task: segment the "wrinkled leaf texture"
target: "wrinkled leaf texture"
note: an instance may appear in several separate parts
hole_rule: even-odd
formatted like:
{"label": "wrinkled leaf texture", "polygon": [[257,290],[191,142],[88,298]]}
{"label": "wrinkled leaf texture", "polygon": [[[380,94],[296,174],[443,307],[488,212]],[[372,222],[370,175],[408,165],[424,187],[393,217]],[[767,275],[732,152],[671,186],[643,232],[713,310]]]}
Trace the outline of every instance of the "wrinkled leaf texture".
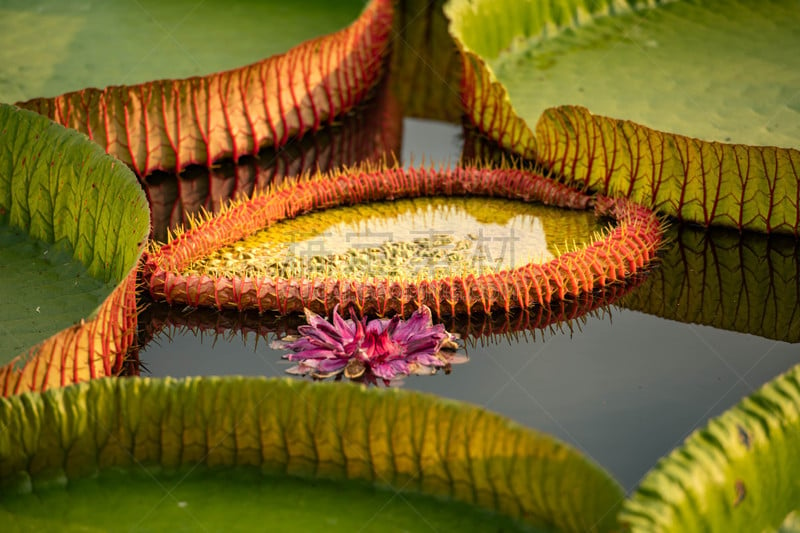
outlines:
{"label": "wrinkled leaf texture", "polygon": [[656,130],[625,120],[595,115],[583,107],[566,105],[545,110],[534,128],[518,115],[509,94],[488,65],[488,61],[519,39],[536,36],[540,38],[590,22],[593,17],[616,14],[660,3],[640,1],[623,3],[606,0],[551,0],[534,2],[523,0],[451,0],[445,9],[451,22],[450,30],[462,53],[462,101],[471,122],[482,132],[495,140],[504,148],[536,161],[560,174],[565,180],[604,194],[627,197],[670,216],[705,226],[717,225],[762,232],[800,233],[800,151],[795,149],[711,142]]}
{"label": "wrinkled leaf texture", "polygon": [[30,237],[49,243],[63,243],[72,251],[74,259],[85,265],[91,275],[116,287],[92,316],[74,316],[75,325],[47,339],[0,369],[0,394],[5,395],[31,390],[41,390],[114,373],[121,367],[122,359],[134,339],[136,325],[135,270],[149,232],[149,211],[144,193],[130,170],[77,132],[66,129],[37,114],[0,103],[0,222],[27,232]]}
{"label": "wrinkled leaf texture", "polygon": [[63,125],[83,132],[112,155],[129,165],[141,178],[156,170],[179,171],[191,164],[202,164],[211,167],[214,161],[229,156],[235,160],[244,155],[255,154],[264,146],[282,147],[289,139],[307,132],[313,132],[354,107],[379,80],[392,26],[392,0],[372,0],[352,25],[335,33],[307,41],[286,52],[237,69],[179,80],[160,80],[129,86],[112,86],[101,89],[89,88],[50,98],[38,98],[17,104],[42,114]]}
{"label": "wrinkled leaf texture", "polygon": [[257,378],[196,378],[178,381],[172,379],[96,380],[76,386],[0,400],[0,422],[7,430],[0,434],[0,477],[4,491],[36,491],[35,487],[92,475],[100,469],[154,467],[172,469],[199,464],[214,468],[254,467],[270,473],[341,480],[360,480],[467,502],[558,531],[608,531],[623,497],[621,488],[606,473],[566,445],[477,407],[401,390],[373,390],[355,386]]}
{"label": "wrinkled leaf texture", "polygon": [[623,507],[619,520],[634,532],[655,531],[693,532],[698,531],[776,531],[790,513],[797,510],[800,499],[800,484],[798,480],[798,448],[800,444],[800,366],[797,366],[767,384],[733,408],[713,420],[703,429],[696,431],[679,447],[658,463]]}

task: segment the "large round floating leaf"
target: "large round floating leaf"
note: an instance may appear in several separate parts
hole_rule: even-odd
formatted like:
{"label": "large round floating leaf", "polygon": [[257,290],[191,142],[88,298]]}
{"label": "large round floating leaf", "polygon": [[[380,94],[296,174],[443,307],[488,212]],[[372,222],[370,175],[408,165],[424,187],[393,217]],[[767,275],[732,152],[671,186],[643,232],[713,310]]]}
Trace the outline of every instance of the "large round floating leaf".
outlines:
{"label": "large round floating leaf", "polygon": [[[192,519],[277,521],[317,519],[319,524],[338,516],[346,530],[353,519],[381,515],[381,506],[390,500],[389,513],[418,511],[423,517],[411,516],[420,524],[429,512],[434,524],[457,513],[480,520],[481,513],[462,504],[491,511],[545,531],[606,531],[612,526],[623,491],[608,475],[568,446],[479,408],[408,391],[379,391],[338,384],[313,384],[287,380],[232,378],[203,378],[183,380],[100,380],[61,389],[0,400],[0,471],[3,497],[1,506],[10,524],[31,518],[45,503],[50,517],[56,509],[76,526],[100,525],[118,513],[144,524]],[[304,502],[299,495],[309,488],[291,477],[318,479],[311,502]],[[106,503],[98,506],[98,494],[107,490],[112,501],[128,500],[126,512]],[[308,509],[317,516],[299,517],[293,509]],[[391,492],[376,492],[370,485],[387,486]],[[140,494],[147,487],[157,495]],[[315,498],[322,499],[318,511],[314,506]],[[288,499],[280,491],[297,497]]]}
{"label": "large round floating leaf", "polygon": [[797,451],[800,446],[800,365],[783,374],[689,437],[684,444],[658,463],[623,507],[619,521],[629,526],[631,531],[776,531],[783,523],[788,531],[796,530],[800,496],[800,468]]}
{"label": "large round floating leaf", "polygon": [[296,278],[303,277],[362,278],[371,277],[428,279],[486,273],[523,266],[533,258],[543,262],[555,259],[570,240],[576,247],[586,245],[604,228],[591,211],[559,209],[540,204],[493,198],[432,196],[423,198],[397,199],[391,202],[375,202],[318,211],[280,222],[196,260],[182,272],[187,273],[249,277]]}
{"label": "large round floating leaf", "polygon": [[800,153],[796,149],[800,135],[797,55],[792,53],[800,44],[796,29],[800,15],[793,1],[761,3],[727,0],[659,2],[585,2],[509,0],[451,0],[446,9],[451,22],[450,30],[461,48],[464,73],[462,100],[474,125],[506,148],[551,167],[568,179],[608,195],[626,196],[669,215],[706,225],[725,225],[741,229],[797,233],[800,229]]}
{"label": "large round floating leaf", "polygon": [[205,0],[202,4],[189,0],[160,1],[156,0],[114,1],[91,5],[74,2],[55,2],[51,0],[6,0],[0,8],[0,38],[5,77],[0,78],[0,101],[9,102],[54,96],[88,87],[137,84],[157,79],[184,78],[232,69],[283,52],[307,40],[339,30],[352,22],[364,7],[366,0],[345,0],[332,4],[323,0],[300,0],[290,3],[279,0]]}
{"label": "large round floating leaf", "polygon": [[[144,193],[130,170],[78,133],[62,127],[35,113],[0,103],[0,239],[3,245],[0,249],[0,292],[5,295],[0,320],[0,394],[40,389],[111,373],[121,360],[135,333],[135,272],[149,229],[149,213]],[[11,360],[32,348],[32,353]]]}
{"label": "large round floating leaf", "polygon": [[[274,55],[246,66],[209,74],[202,70],[193,77],[152,81],[131,85],[112,85],[103,89],[83,88],[58,96],[28,100],[18,105],[41,113],[59,123],[83,132],[113,155],[129,165],[142,177],[158,169],[179,171],[194,162],[211,167],[213,161],[229,156],[233,158],[256,153],[264,146],[284,146],[290,138],[318,129],[354,107],[379,80],[392,24],[392,6],[390,0],[372,0],[351,25],[334,33],[305,41],[282,54]],[[314,14],[324,10],[321,3],[314,1],[294,6],[289,12]],[[269,24],[259,24],[260,18],[248,16],[261,35],[270,35]],[[213,2],[207,5],[229,17],[230,5]],[[271,3],[277,26],[282,25],[281,9]],[[207,13],[215,28],[221,27],[215,16]],[[192,52],[179,43],[181,52],[190,56]],[[247,5],[232,8],[240,12],[248,10]],[[145,17],[148,9],[137,3]],[[122,7],[118,12],[127,13],[130,8]],[[208,50],[210,40],[200,50]],[[220,50],[219,40],[212,50]],[[121,84],[123,76],[112,81]],[[334,12],[342,10],[337,2]]]}
{"label": "large round floating leaf", "polygon": [[[399,496],[389,487],[380,488],[365,484],[298,479],[286,476],[264,476],[256,471],[222,471],[200,468],[167,474],[130,471],[104,473],[94,478],[71,481],[67,490],[38,491],[36,497],[6,498],[0,506],[0,518],[9,532],[16,527],[44,531],[55,528],[59,531],[112,531],[122,529],[144,529],[152,531],[172,531],[184,528],[211,531],[247,532],[261,530],[267,523],[271,532],[318,531],[366,531],[399,533],[429,528],[436,532],[489,531],[532,531],[529,527],[511,518],[458,502],[449,502],[428,496],[406,493]],[[172,489],[168,495],[161,487]]]}
{"label": "large round floating leaf", "polygon": [[[530,124],[534,124],[545,108],[567,104],[584,106],[597,114],[627,119],[660,130],[711,141],[796,148],[800,139],[800,56],[794,52],[800,44],[800,13],[794,0],[713,0],[691,1],[681,0],[670,2],[631,2],[633,9],[603,6],[612,2],[576,2],[577,23],[565,25],[553,34],[532,33],[517,36],[510,47],[487,60],[493,71],[506,88],[517,112]],[[591,20],[580,20],[582,11],[594,10]],[[528,2],[529,9],[539,2]]]}
{"label": "large round floating leaf", "polygon": [[[155,299],[191,305],[243,309],[274,310],[284,313],[310,309],[327,313],[337,304],[354,304],[365,313],[406,313],[426,304],[437,316],[525,308],[600,288],[623,279],[645,267],[654,256],[661,242],[661,222],[651,211],[624,200],[596,199],[536,174],[512,168],[403,169],[396,167],[372,169],[364,167],[292,180],[198,222],[185,231],[179,232],[169,244],[153,246],[145,267],[145,278]],[[255,268],[242,270],[238,264],[227,266],[231,253],[223,253],[213,268],[195,269],[196,263],[228,246],[274,224],[312,211],[345,205],[365,205],[376,201],[437,196],[492,196],[584,210],[595,200],[595,214],[615,218],[617,224],[584,246],[576,246],[548,261],[539,262],[537,257],[522,257],[522,265],[507,265],[488,272],[456,270],[427,277],[417,272],[384,272],[368,257],[357,257],[368,268],[358,272],[346,272],[325,263],[316,268],[270,271],[264,258],[254,257]],[[386,257],[405,257],[405,251],[390,242],[376,252]],[[425,243],[409,243],[411,256],[424,255]],[[493,217],[508,211],[508,207],[496,207],[477,215]],[[274,252],[272,262],[278,264],[287,256]],[[462,243],[453,243],[448,256]],[[394,263],[387,259],[387,269]],[[392,233],[401,229],[393,226]]]}

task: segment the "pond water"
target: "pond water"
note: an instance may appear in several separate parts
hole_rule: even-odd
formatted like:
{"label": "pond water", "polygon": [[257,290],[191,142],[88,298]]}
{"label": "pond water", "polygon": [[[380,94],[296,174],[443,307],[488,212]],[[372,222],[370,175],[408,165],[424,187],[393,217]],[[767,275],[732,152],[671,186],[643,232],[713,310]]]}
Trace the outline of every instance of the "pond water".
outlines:
{"label": "pond water", "polygon": [[[630,492],[659,458],[677,446],[690,432],[799,361],[798,244],[793,240],[744,238],[724,232],[706,234],[688,229],[674,235],[661,264],[648,276],[609,296],[598,295],[594,301],[582,301],[543,318],[515,315],[509,323],[499,316],[484,324],[472,324],[472,330],[515,330],[527,320],[537,324],[594,308],[579,319],[538,329],[523,328],[515,333],[468,337],[465,343],[470,362],[454,367],[450,375],[410,376],[402,386],[480,405],[559,438],[586,453],[606,469]],[[142,317],[143,347],[139,354],[143,375],[164,376],[233,375],[283,376],[289,364],[281,359],[282,352],[269,348],[270,339],[303,322],[296,317],[283,324],[271,316],[258,317],[151,305]],[[460,127],[438,122],[405,118],[403,124],[401,161],[441,165],[457,163],[461,156],[463,137]],[[200,190],[195,203],[207,202],[214,185],[188,180],[174,196]],[[164,220],[176,221],[176,208],[168,208]],[[679,320],[668,319],[632,309],[643,309]],[[154,181],[162,191],[171,187],[166,181]],[[692,324],[689,320],[718,326]]]}

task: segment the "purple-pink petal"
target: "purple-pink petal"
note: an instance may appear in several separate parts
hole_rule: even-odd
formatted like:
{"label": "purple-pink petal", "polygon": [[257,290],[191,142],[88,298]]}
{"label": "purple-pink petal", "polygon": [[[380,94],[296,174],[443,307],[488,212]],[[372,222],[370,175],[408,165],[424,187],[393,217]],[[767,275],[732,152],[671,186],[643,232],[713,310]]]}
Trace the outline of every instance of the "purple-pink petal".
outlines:
{"label": "purple-pink petal", "polygon": [[324,318],[306,309],[305,314],[308,327],[318,329],[328,335],[335,336],[339,336],[336,327]]}
{"label": "purple-pink petal", "polygon": [[408,354],[413,354],[423,352],[436,352],[439,346],[440,340],[434,337],[423,337],[414,339],[404,346]]}
{"label": "purple-pink petal", "polygon": [[306,375],[314,369],[306,365],[302,364],[298,364],[286,369],[286,373],[294,375]]}
{"label": "purple-pink petal", "polygon": [[408,375],[410,371],[409,366],[404,359],[395,359],[390,361],[372,366],[372,372],[378,377],[389,380],[393,379],[399,375]]}
{"label": "purple-pink petal", "polygon": [[406,321],[399,324],[395,330],[394,335],[400,341],[404,342],[425,331],[432,326],[432,319],[430,311],[427,306],[420,306]]}
{"label": "purple-pink petal", "polygon": [[[455,338],[440,324],[433,325],[430,309],[423,305],[404,322],[398,314],[390,319],[359,319],[351,306],[351,319],[344,319],[336,305],[330,322],[306,309],[307,324],[298,328],[301,337],[274,341],[271,346],[292,351],[283,358],[300,363],[289,369],[291,373],[302,374],[312,373],[314,377],[323,378],[341,374],[355,357],[366,369],[362,379],[368,382],[380,378],[386,383],[413,373],[434,373],[437,368],[445,366],[452,360],[457,363],[463,361],[452,357],[450,352],[440,352],[443,344]],[[357,372],[358,376],[351,372],[350,378],[362,377],[362,372]]]}
{"label": "purple-pink petal", "polygon": [[333,347],[342,345],[341,338],[337,336],[330,335],[318,328],[307,325],[297,327],[298,331],[307,341],[312,342],[316,345],[321,346]]}
{"label": "purple-pink petal", "polygon": [[335,359],[322,359],[318,361],[317,368],[318,372],[329,373],[333,373],[341,371],[344,369],[348,362],[348,359],[340,358]]}
{"label": "purple-pink petal", "polygon": [[333,310],[333,324],[336,330],[339,334],[343,345],[351,344],[359,335],[359,329],[360,329],[354,320],[345,320],[338,312],[338,303]]}
{"label": "purple-pink petal", "polygon": [[432,354],[426,353],[419,353],[411,356],[407,359],[411,362],[414,362],[422,365],[429,366],[440,367],[445,365],[445,362],[440,358]]}
{"label": "purple-pink petal", "polygon": [[322,348],[306,350],[300,352],[292,353],[283,355],[283,358],[292,361],[327,359],[336,358],[335,354],[330,350]]}

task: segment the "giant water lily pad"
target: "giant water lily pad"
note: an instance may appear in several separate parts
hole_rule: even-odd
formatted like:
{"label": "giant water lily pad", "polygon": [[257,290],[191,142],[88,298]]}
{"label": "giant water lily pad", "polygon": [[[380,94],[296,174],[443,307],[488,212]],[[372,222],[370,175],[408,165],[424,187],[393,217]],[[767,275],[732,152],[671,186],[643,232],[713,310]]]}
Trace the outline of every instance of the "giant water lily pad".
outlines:
{"label": "giant water lily pad", "polygon": [[461,47],[465,72],[462,99],[475,126],[505,147],[547,166],[568,180],[612,196],[625,196],[677,218],[706,225],[722,225],[759,231],[798,233],[800,229],[800,151],[800,107],[796,55],[790,52],[800,46],[795,5],[789,1],[762,3],[719,0],[663,2],[651,7],[645,2],[535,2],[523,0],[483,1],[452,0],[447,7],[451,32]]}
{"label": "giant water lily pad", "polygon": [[[489,312],[549,304],[552,300],[589,291],[623,279],[647,266],[661,244],[661,221],[650,211],[630,202],[591,197],[536,174],[511,168],[404,169],[392,167],[374,169],[360,168],[292,180],[179,232],[169,244],[153,246],[144,273],[154,298],[197,306],[294,312],[306,308],[327,313],[336,305],[355,304],[363,313],[408,313],[425,304],[438,316],[458,313]],[[318,267],[311,268],[300,261],[294,271],[281,266],[286,253],[268,249],[266,254],[253,254],[245,250],[226,252],[223,248],[276,223],[311,211],[351,204],[367,204],[380,200],[440,196],[494,196],[584,210],[594,201],[596,215],[617,218],[617,224],[584,246],[574,246],[550,261],[537,262],[538,258],[523,255],[523,265],[501,264],[489,272],[470,271],[468,256],[450,270],[438,272],[423,261],[423,267],[433,271],[433,276],[423,276],[421,271],[407,267],[422,256],[426,248],[436,262],[476,245],[477,238],[444,236],[440,247],[435,234],[403,245],[379,245],[375,250],[354,248],[329,259],[318,257]],[[478,217],[492,221],[507,218],[508,208],[478,209]],[[211,268],[196,268],[198,262],[222,249]],[[344,271],[355,262],[349,259],[349,252],[356,254],[355,263],[364,263],[364,270]],[[269,271],[270,262],[281,268]],[[394,224],[390,234],[401,230]],[[296,230],[283,233],[295,237]],[[401,263],[400,271],[390,270]],[[508,246],[508,231],[503,238]]]}
{"label": "giant water lily pad", "polygon": [[[43,530],[56,527],[59,531],[109,531],[127,527],[167,532],[182,527],[204,530],[244,532],[259,530],[268,520],[270,532],[288,532],[300,530],[402,532],[428,527],[436,531],[457,533],[466,530],[531,531],[526,526],[511,518],[468,505],[409,493],[399,495],[390,488],[378,488],[364,484],[301,479],[285,476],[265,476],[255,471],[223,471],[200,468],[166,474],[127,470],[103,473],[94,478],[70,480],[68,489],[37,490],[36,497],[5,497],[0,509],[0,518],[9,532],[28,527]],[[96,504],[98,498],[105,502],[100,511]],[[172,489],[168,495],[161,487]]]}
{"label": "giant water lily pad", "polygon": [[115,284],[92,277],[82,263],[74,258],[68,246],[58,246],[30,237],[25,231],[3,224],[0,228],[0,294],[4,294],[0,327],[0,364],[5,364],[15,356],[61,330],[71,326],[81,318],[90,316],[109,295]]}
{"label": "giant water lily pad", "polygon": [[259,275],[281,278],[324,276],[362,278],[371,277],[432,279],[447,276],[489,273],[523,266],[532,260],[547,263],[572,246],[586,246],[605,228],[590,211],[557,209],[543,205],[496,198],[446,197],[404,199],[330,209],[308,214],[276,224],[199,259],[187,267],[184,272],[246,277]]}
{"label": "giant water lily pad", "polygon": [[244,155],[255,154],[264,146],[283,146],[290,139],[319,128],[357,105],[380,78],[392,20],[392,6],[390,0],[372,0],[351,25],[334,33],[305,41],[283,53],[237,68],[180,79],[163,79],[131,85],[112,85],[103,89],[85,88],[54,97],[26,100],[18,105],[38,112],[61,124],[84,132],[108,152],[131,166],[141,178],[158,169],[180,171],[188,165],[198,163],[210,167],[215,160],[230,156],[235,160]]}
{"label": "giant water lily pad", "polygon": [[[136,310],[134,268],[141,254],[149,231],[149,214],[144,193],[130,170],[78,133],[61,127],[41,116],[0,103],[0,189],[1,291],[5,296],[0,318],[0,363],[6,364],[0,371],[0,393],[5,394],[46,387],[108,374],[119,364],[134,336]],[[31,355],[9,361],[32,347]]]}
{"label": "giant water lily pad", "polygon": [[[62,389],[0,400],[0,423],[8,430],[0,433],[0,481],[4,524],[48,527],[63,520],[73,527],[100,527],[117,519],[129,525],[176,527],[194,519],[224,526],[227,519],[233,528],[271,523],[281,531],[300,523],[351,530],[354,523],[371,527],[370,517],[408,515],[399,519],[406,524],[435,524],[451,528],[461,523],[458,513],[478,523],[498,522],[513,526],[510,518],[543,531],[609,531],[622,498],[621,489],[608,475],[566,445],[479,408],[406,391],[376,391],[353,386],[242,378],[182,380],[101,380]],[[320,480],[313,489],[293,478]],[[98,507],[98,495],[107,492],[110,499]],[[119,509],[107,502],[127,502]],[[45,504],[48,517],[37,515]],[[381,531],[395,524],[381,523]],[[371,485],[389,488],[378,492]]]}
{"label": "giant water lily pad", "polygon": [[789,532],[796,530],[800,485],[798,481],[797,449],[800,444],[800,366],[796,366],[764,386],[700,430],[693,433],[683,444],[658,463],[624,506],[619,520],[633,531],[671,531],[682,532],[705,531],[775,531],[786,520]]}
{"label": "giant water lily pad", "polygon": [[800,12],[795,1],[706,0],[701,2],[675,1],[649,8],[644,1],[640,7],[607,15],[600,11],[595,18],[578,22],[546,35],[537,32],[518,39],[487,62],[506,89],[515,109],[528,124],[534,125],[545,108],[567,104],[584,106],[596,114],[627,119],[657,129],[711,141],[796,148],[800,142],[800,57],[795,51],[800,45]]}
{"label": "giant water lily pad", "polygon": [[94,4],[45,0],[11,0],[0,7],[0,62],[4,67],[0,79],[0,101],[9,103],[39,97],[50,97],[88,87],[136,84],[156,79],[183,78],[231,69],[283,52],[303,41],[344,28],[357,17],[364,4],[364,0],[347,0],[333,4],[320,0],[304,0],[288,3],[278,0],[194,1],[182,0],[165,3],[154,0],[131,2],[119,0]]}

